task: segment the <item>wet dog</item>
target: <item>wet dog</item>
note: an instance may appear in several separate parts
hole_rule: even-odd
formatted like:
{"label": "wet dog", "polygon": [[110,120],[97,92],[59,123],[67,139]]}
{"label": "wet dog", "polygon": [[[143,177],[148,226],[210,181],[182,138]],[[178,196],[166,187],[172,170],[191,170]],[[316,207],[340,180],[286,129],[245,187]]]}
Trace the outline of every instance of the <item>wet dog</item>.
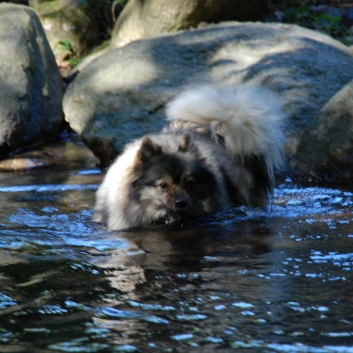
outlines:
{"label": "wet dog", "polygon": [[180,221],[219,211],[233,206],[248,205],[265,208],[274,186],[274,169],[282,167],[284,156],[283,150],[284,136],[282,129],[283,116],[280,103],[267,92],[258,88],[241,86],[237,87],[211,85],[204,87],[191,89],[181,94],[168,104],[166,111],[168,126],[158,133],[145,136],[128,144],[121,155],[113,162],[97,192],[94,216],[94,221],[106,223],[109,229],[115,230],[137,226]]}

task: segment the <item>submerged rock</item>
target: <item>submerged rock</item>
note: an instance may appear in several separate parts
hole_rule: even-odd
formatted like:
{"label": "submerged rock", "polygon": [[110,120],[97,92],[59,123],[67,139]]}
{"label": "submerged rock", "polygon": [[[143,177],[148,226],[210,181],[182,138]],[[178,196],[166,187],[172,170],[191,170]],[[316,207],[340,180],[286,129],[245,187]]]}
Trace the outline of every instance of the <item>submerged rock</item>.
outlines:
{"label": "submerged rock", "polygon": [[39,20],[34,11],[25,6],[2,3],[0,7],[0,157],[3,157],[14,151],[47,139],[54,134],[61,128],[63,120],[62,105],[62,97],[63,93],[61,79],[54,57],[50,48]]}

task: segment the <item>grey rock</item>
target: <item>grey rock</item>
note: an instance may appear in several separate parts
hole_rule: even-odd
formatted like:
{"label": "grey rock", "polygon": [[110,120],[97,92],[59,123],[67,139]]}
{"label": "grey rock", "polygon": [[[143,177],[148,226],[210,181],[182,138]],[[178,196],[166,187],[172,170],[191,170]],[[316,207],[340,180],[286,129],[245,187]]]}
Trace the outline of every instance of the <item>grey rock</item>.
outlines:
{"label": "grey rock", "polygon": [[111,43],[111,48],[117,48],[139,39],[147,38],[165,33],[196,27],[202,22],[215,23],[232,20],[241,21],[257,20],[266,11],[266,2],[262,0],[210,0],[206,1],[202,0],[129,0],[119,17],[114,28]]}
{"label": "grey rock", "polygon": [[48,1],[46,0],[28,0],[28,4],[30,7],[34,7],[41,3]]}
{"label": "grey rock", "polygon": [[25,6],[2,3],[0,7],[0,157],[5,156],[11,152],[49,138],[61,127],[63,121],[62,104],[62,87],[61,78],[56,63],[37,16],[33,10]]}
{"label": "grey rock", "polygon": [[37,4],[34,8],[41,22],[50,46],[59,65],[66,60],[74,60],[90,51],[97,40],[99,36],[99,31],[96,23],[87,15],[88,9],[88,2],[73,0],[52,0]]}
{"label": "grey rock", "polygon": [[324,105],[316,119],[312,120],[301,134],[299,138],[296,154],[292,158],[291,165],[293,169],[293,174],[303,180],[310,181],[353,181],[353,175],[353,81],[351,81],[339,91]]}
{"label": "grey rock", "polygon": [[164,108],[167,102],[186,87],[211,82],[220,82],[258,84],[277,92],[284,99],[284,110],[288,117],[288,142],[286,148],[287,156],[293,160],[300,139],[300,135],[317,116],[324,105],[345,85],[353,78],[353,52],[337,41],[321,33],[293,25],[281,24],[245,23],[230,22],[202,29],[182,32],[174,35],[166,35],[146,40],[136,41],[124,47],[108,51],[81,71],[68,89],[64,97],[64,112],[71,126],[102,161],[108,161],[119,153],[124,144],[134,138],[159,129],[164,123]]}

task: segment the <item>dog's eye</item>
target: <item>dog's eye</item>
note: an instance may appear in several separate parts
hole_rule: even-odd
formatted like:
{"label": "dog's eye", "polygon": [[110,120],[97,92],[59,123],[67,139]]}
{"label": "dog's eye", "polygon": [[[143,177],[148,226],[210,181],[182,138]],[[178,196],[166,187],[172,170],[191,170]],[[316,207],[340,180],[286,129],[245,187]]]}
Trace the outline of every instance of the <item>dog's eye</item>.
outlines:
{"label": "dog's eye", "polygon": [[193,188],[195,184],[195,180],[192,178],[188,178],[184,183],[185,187],[189,189],[192,189]]}
{"label": "dog's eye", "polygon": [[166,191],[169,187],[169,185],[165,182],[161,182],[163,183],[159,184],[159,188],[164,191]]}

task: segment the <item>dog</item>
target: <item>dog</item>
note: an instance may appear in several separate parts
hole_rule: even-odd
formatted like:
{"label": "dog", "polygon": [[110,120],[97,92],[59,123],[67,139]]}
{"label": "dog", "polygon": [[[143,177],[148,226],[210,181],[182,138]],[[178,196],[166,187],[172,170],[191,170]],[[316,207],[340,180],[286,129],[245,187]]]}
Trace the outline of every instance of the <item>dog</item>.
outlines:
{"label": "dog", "polygon": [[184,221],[220,211],[231,207],[243,205],[265,208],[274,189],[274,170],[282,167],[284,162],[284,149],[283,116],[281,103],[268,92],[258,87],[215,85],[187,89],[168,104],[166,110],[167,126],[158,133],[148,135],[127,144],[122,154],[113,162],[96,194],[96,199],[93,220],[105,224],[111,231],[140,226]]}

